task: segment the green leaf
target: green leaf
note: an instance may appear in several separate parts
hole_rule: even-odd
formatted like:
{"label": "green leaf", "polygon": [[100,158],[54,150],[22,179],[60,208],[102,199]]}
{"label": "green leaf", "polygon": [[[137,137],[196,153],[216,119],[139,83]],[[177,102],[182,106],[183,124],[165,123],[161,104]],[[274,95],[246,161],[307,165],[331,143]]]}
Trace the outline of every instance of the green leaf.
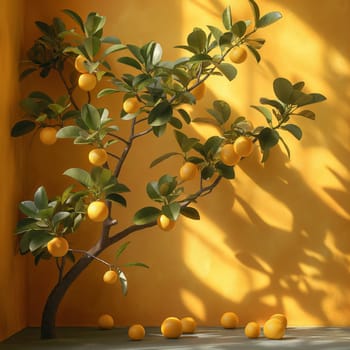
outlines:
{"label": "green leaf", "polygon": [[234,37],[232,32],[224,32],[226,33],[222,34],[219,40],[219,43],[220,47],[231,46],[231,44],[233,40]]}
{"label": "green leaf", "polygon": [[142,70],[142,67],[138,61],[131,57],[119,57],[117,61],[123,64],[130,66],[139,70]]}
{"label": "green leaf", "polygon": [[256,27],[256,23],[257,23],[260,17],[260,13],[259,8],[257,4],[254,0],[249,0],[249,3],[252,9],[255,23],[255,27]]}
{"label": "green leaf", "polygon": [[68,217],[70,216],[70,212],[64,211],[60,211],[58,212],[53,216],[52,221],[53,225],[55,226],[60,222],[64,220]]}
{"label": "green leaf", "polygon": [[264,152],[269,149],[273,147],[278,143],[279,139],[279,135],[277,131],[273,129],[269,128],[265,127],[267,128],[262,129],[258,136],[259,143],[261,148]]}
{"label": "green leaf", "polygon": [[75,12],[69,9],[64,9],[63,12],[69,16],[79,25],[80,29],[84,32],[84,24],[80,16]]}
{"label": "green leaf", "polygon": [[297,113],[294,114],[299,115],[309,119],[315,120],[316,117],[314,112],[310,110],[303,110]]}
{"label": "green leaf", "polygon": [[196,53],[201,53],[205,52],[206,47],[207,39],[206,33],[201,29],[200,28],[196,28],[188,35],[187,40],[189,46],[195,48]]}
{"label": "green leaf", "polygon": [[215,164],[216,169],[220,175],[227,179],[233,179],[235,178],[235,174],[234,169],[232,166],[228,166],[222,163],[223,162],[219,162]]}
{"label": "green leaf", "polygon": [[212,60],[212,57],[210,55],[204,54],[197,54],[193,56],[189,59],[190,64],[191,63],[198,63],[210,61]]}
{"label": "green leaf", "polygon": [[112,177],[112,173],[111,170],[101,167],[95,166],[97,167],[93,167],[90,174],[91,178],[92,181],[94,185],[102,189],[104,187],[109,184]]}
{"label": "green leaf", "polygon": [[236,36],[241,38],[245,33],[247,28],[247,26],[245,22],[243,21],[239,21],[233,24],[231,31],[236,35]]}
{"label": "green leaf", "polygon": [[187,124],[189,124],[191,122],[191,118],[189,114],[186,110],[179,108],[181,109],[177,109],[177,110]]}
{"label": "green leaf", "polygon": [[257,62],[258,63],[260,62],[261,58],[261,57],[258,51],[257,50],[257,49],[250,45],[247,45],[247,46],[249,50],[253,55]]}
{"label": "green leaf", "polygon": [[129,263],[123,264],[124,267],[131,267],[135,266],[140,267],[149,268],[149,266],[141,262],[131,262]]}
{"label": "green leaf", "polygon": [[172,108],[171,104],[167,101],[162,101],[153,108],[150,112],[148,117],[148,121],[149,125],[154,126],[161,126],[169,122],[172,117]]}
{"label": "green leaf", "polygon": [[130,241],[126,241],[128,242],[125,242],[122,244],[120,246],[117,250],[115,254],[115,258],[118,259],[128,246],[130,243]]}
{"label": "green leaf", "polygon": [[29,250],[32,252],[36,251],[37,249],[42,248],[54,237],[51,235],[46,231],[35,231],[35,234],[31,235],[31,239],[29,245]]}
{"label": "green leaf", "polygon": [[210,157],[215,155],[220,147],[223,141],[223,138],[218,136],[212,136],[207,140],[203,146],[204,146],[204,150],[207,156],[210,158]]}
{"label": "green leaf", "polygon": [[284,113],[284,107],[282,103],[280,101],[276,100],[269,99],[265,98],[261,98],[260,101],[260,103],[269,105],[277,109],[281,115],[282,114]]}
{"label": "green leaf", "polygon": [[123,295],[126,296],[128,292],[128,284],[126,276],[121,270],[118,270],[118,274],[119,280],[120,281]]}
{"label": "green leaf", "polygon": [[323,95],[318,93],[311,93],[311,94],[306,95],[310,97],[310,100],[303,103],[297,103],[298,107],[303,106],[308,104],[312,104],[324,101],[327,98]]}
{"label": "green leaf", "polygon": [[36,67],[35,67],[31,67],[33,68],[28,68],[22,71],[19,77],[20,82],[21,81],[26,77],[32,73],[38,70],[37,69]]}
{"label": "green leaf", "polygon": [[26,217],[22,219],[16,224],[16,231],[15,229],[16,234],[21,234],[27,231],[31,231],[41,229],[37,226],[37,222],[39,222],[35,219]]}
{"label": "green leaf", "polygon": [[146,184],[146,191],[150,199],[155,200],[153,201],[163,202],[162,197],[159,191],[158,184],[158,182],[156,181],[152,181]]}
{"label": "green leaf", "polygon": [[111,88],[105,88],[98,92],[97,97],[99,98],[104,96],[107,95],[113,94],[119,92],[119,90]]}
{"label": "green leaf", "polygon": [[22,120],[14,124],[11,130],[11,136],[14,137],[18,137],[26,134],[29,133],[35,129],[36,125],[36,123],[30,120]]}
{"label": "green leaf", "polygon": [[220,125],[222,125],[226,123],[230,117],[231,113],[231,109],[229,104],[226,102],[222,100],[217,100],[213,102],[213,105],[214,109],[207,109],[207,110],[216,120],[219,124]]}
{"label": "green leaf", "polygon": [[287,79],[283,78],[276,78],[273,83],[273,87],[275,94],[278,98],[281,101],[286,104],[290,104],[291,102],[291,96],[293,95],[294,89],[292,84]]}
{"label": "green leaf", "polygon": [[263,106],[257,106],[251,105],[251,107],[255,109],[261,113],[265,118],[268,124],[271,125],[272,123],[272,116],[271,111],[267,108]]}
{"label": "green leaf", "polygon": [[160,209],[153,207],[144,207],[135,213],[133,220],[134,224],[139,225],[147,224],[149,223],[156,222],[157,219],[161,212]]}
{"label": "green leaf", "polygon": [[256,24],[256,27],[259,28],[265,27],[277,21],[282,18],[282,14],[280,12],[274,11],[276,12],[271,12],[266,14],[259,19]]}
{"label": "green leaf", "polygon": [[183,133],[177,130],[174,130],[175,136],[176,139],[181,149],[184,153],[186,153],[192,149],[199,141],[199,139],[195,138],[190,138],[186,135]]}
{"label": "green leaf", "polygon": [[222,21],[224,26],[226,30],[231,30],[232,26],[232,20],[231,9],[229,5],[228,7],[226,7],[222,15]]}
{"label": "green leaf", "polygon": [[232,64],[228,63],[222,62],[217,67],[224,76],[230,81],[231,81],[235,78],[237,74],[237,70]]}
{"label": "green leaf", "polygon": [[151,162],[150,167],[151,168],[165,160],[173,156],[182,156],[182,154],[178,152],[169,152],[157,158]]}
{"label": "green leaf", "polygon": [[68,176],[79,182],[79,183],[85,187],[90,188],[93,186],[93,182],[89,173],[86,171],[82,169],[78,168],[71,168],[67,170],[62,174]]}
{"label": "green leaf", "polygon": [[290,159],[290,150],[287,144],[281,136],[280,135],[280,140],[282,143],[282,144],[284,147],[287,153],[288,159]]}
{"label": "green leaf", "polygon": [[34,195],[34,201],[35,205],[39,210],[48,208],[48,199],[46,191],[44,187],[42,186],[40,186],[36,191]]}
{"label": "green leaf", "polygon": [[160,137],[165,133],[166,129],[166,124],[159,126],[154,126],[153,125],[152,130],[155,136]]}
{"label": "green leaf", "polygon": [[179,203],[175,202],[168,204],[163,206],[162,209],[163,214],[165,214],[169,219],[173,220],[177,220],[178,216],[179,216],[181,207]]}
{"label": "green leaf", "polygon": [[38,214],[38,209],[35,205],[33,201],[23,201],[19,203],[19,210],[24,214],[29,217],[34,218],[36,218]]}
{"label": "green leaf", "polygon": [[89,104],[85,104],[82,108],[82,119],[88,128],[92,130],[98,130],[101,124],[100,115],[97,109],[93,105]]}
{"label": "green leaf", "polygon": [[210,179],[214,174],[215,172],[215,168],[213,166],[209,165],[205,167],[201,170],[201,177],[206,180]]}
{"label": "green leaf", "polygon": [[187,207],[181,207],[180,214],[194,220],[200,220],[200,215],[198,211],[195,208],[186,206]]}
{"label": "green leaf", "polygon": [[101,44],[99,38],[93,36],[85,39],[83,43],[84,48],[86,51],[90,59],[94,59],[92,58],[99,52]]}
{"label": "green leaf", "polygon": [[82,130],[80,127],[72,125],[70,125],[59,129],[55,136],[58,138],[75,138],[81,135]]}
{"label": "green leaf", "polygon": [[281,128],[282,129],[290,132],[293,136],[299,140],[301,140],[302,136],[302,131],[297,125],[293,124],[285,124],[287,125],[282,125]]}
{"label": "green leaf", "polygon": [[104,25],[105,25],[106,19],[104,16],[101,16],[94,12],[92,12],[88,14],[87,19],[85,25],[85,31],[89,36],[93,36],[97,34],[102,30]]}
{"label": "green leaf", "polygon": [[120,51],[126,48],[127,47],[123,44],[117,43],[119,44],[116,44],[112,45],[105,50],[102,57],[103,58],[115,52]]}
{"label": "green leaf", "polygon": [[217,42],[218,44],[220,40],[220,36],[221,37],[223,33],[222,32],[219,28],[212,26],[209,25],[207,26],[210,31],[214,37]]}
{"label": "green leaf", "polygon": [[111,193],[107,195],[106,194],[106,199],[110,200],[114,202],[118,203],[124,207],[127,207],[127,202],[125,198],[123,196],[116,193]]}

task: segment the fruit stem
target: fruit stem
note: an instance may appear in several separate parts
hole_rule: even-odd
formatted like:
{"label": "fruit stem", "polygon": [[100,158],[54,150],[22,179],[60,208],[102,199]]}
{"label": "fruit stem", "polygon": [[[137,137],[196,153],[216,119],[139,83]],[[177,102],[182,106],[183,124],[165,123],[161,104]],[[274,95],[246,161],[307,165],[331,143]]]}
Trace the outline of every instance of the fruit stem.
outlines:
{"label": "fruit stem", "polygon": [[80,253],[86,255],[87,257],[95,259],[97,261],[102,263],[107,266],[111,269],[115,268],[114,267],[114,265],[109,263],[106,261],[92,254],[85,250],[79,249],[68,249],[73,253]]}

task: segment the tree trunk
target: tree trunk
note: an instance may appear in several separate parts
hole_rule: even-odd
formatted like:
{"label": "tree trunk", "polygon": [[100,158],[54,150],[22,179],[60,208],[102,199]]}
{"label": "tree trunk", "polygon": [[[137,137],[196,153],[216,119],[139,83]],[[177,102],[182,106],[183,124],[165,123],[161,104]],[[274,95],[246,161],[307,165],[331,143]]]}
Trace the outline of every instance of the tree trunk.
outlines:
{"label": "tree trunk", "polygon": [[103,251],[107,247],[94,247],[89,251],[87,255],[82,256],[78,262],[74,264],[70,270],[66,274],[63,278],[52,290],[48,297],[43,311],[41,323],[41,339],[51,339],[56,337],[56,316],[58,308],[66,292],[70,286],[80,274],[93,260],[93,259],[89,254],[96,256]]}

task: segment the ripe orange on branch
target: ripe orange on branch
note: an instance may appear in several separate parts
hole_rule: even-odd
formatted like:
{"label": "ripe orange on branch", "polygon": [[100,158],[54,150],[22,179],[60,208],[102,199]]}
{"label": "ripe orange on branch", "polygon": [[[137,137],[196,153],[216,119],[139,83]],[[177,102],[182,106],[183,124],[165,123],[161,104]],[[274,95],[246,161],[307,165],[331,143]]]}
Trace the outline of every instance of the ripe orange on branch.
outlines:
{"label": "ripe orange on branch", "polygon": [[74,66],[76,70],[80,73],[86,73],[89,71],[86,68],[84,63],[88,61],[87,60],[83,55],[78,55],[75,59]]}
{"label": "ripe orange on branch", "polygon": [[79,86],[81,90],[86,91],[86,92],[91,91],[96,87],[97,83],[97,79],[95,75],[91,73],[84,73],[80,75],[78,81],[78,86]]}
{"label": "ripe orange on branch", "polygon": [[179,172],[180,178],[183,181],[191,180],[195,178],[198,172],[198,168],[197,165],[191,162],[185,162],[181,167]]}
{"label": "ripe orange on branch", "polygon": [[108,216],[108,208],[105,202],[98,200],[90,203],[87,209],[87,214],[89,218],[93,221],[98,222],[103,222]]}
{"label": "ripe orange on branch", "polygon": [[254,144],[251,138],[250,138],[246,136],[240,136],[234,141],[233,146],[233,148],[236,153],[240,156],[242,157],[246,157],[250,155],[252,152],[254,148]]}
{"label": "ripe orange on branch", "polygon": [[220,158],[223,164],[224,164],[228,166],[233,166],[237,164],[240,161],[241,157],[240,155],[236,153],[234,149],[232,144],[225,144],[222,148],[220,152]]}
{"label": "ripe orange on branch", "polygon": [[108,270],[110,271],[106,271],[103,276],[103,281],[108,284],[115,284],[117,282],[118,278],[118,274],[113,270]]}
{"label": "ripe orange on branch", "polygon": [[50,145],[54,144],[57,140],[57,139],[56,135],[57,131],[54,127],[45,127],[40,130],[39,137],[41,142],[46,145]]}
{"label": "ripe orange on branch", "polygon": [[47,248],[49,253],[54,257],[62,257],[66,255],[68,251],[69,247],[69,245],[67,241],[64,237],[56,237],[52,239],[47,243]]}
{"label": "ripe orange on branch", "polygon": [[232,62],[238,64],[242,63],[246,60],[247,56],[247,52],[245,48],[241,46],[236,46],[232,48],[229,54],[229,57]]}
{"label": "ripe orange on branch", "polygon": [[126,113],[131,114],[135,113],[141,108],[143,104],[135,97],[133,97],[126,99],[123,103],[123,109]]}
{"label": "ripe orange on branch", "polygon": [[88,158],[90,163],[93,165],[97,166],[101,166],[107,161],[108,157],[106,150],[102,148],[95,148],[89,152]]}
{"label": "ripe orange on branch", "polygon": [[157,219],[157,223],[158,227],[165,231],[168,231],[172,229],[175,225],[175,221],[173,220],[172,220],[165,215],[163,214],[161,214]]}

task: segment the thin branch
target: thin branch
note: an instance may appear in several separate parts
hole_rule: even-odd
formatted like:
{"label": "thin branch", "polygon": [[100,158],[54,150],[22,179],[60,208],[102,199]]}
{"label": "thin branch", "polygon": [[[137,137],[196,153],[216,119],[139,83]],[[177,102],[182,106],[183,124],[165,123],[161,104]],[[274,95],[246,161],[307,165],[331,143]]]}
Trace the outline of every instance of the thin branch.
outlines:
{"label": "thin branch", "polygon": [[124,138],[113,133],[109,133],[106,135],[108,135],[119,140],[120,141],[121,141],[127,145],[128,145],[129,142],[125,139]]}
{"label": "thin branch", "polygon": [[70,99],[71,102],[75,109],[78,110],[80,109],[75,100],[73,96],[74,87],[69,87],[69,86],[61,70],[57,70],[60,77],[69,95]]}
{"label": "thin branch", "polygon": [[93,259],[97,261],[102,263],[110,268],[113,268],[114,266],[115,265],[111,264],[104,260],[92,254],[91,254],[87,251],[79,249],[68,249],[73,253],[79,253],[87,256],[88,257]]}
{"label": "thin branch", "polygon": [[152,128],[148,128],[150,129],[147,129],[132,136],[131,139],[132,140],[136,139],[137,138],[145,135],[151,132],[152,130]]}

